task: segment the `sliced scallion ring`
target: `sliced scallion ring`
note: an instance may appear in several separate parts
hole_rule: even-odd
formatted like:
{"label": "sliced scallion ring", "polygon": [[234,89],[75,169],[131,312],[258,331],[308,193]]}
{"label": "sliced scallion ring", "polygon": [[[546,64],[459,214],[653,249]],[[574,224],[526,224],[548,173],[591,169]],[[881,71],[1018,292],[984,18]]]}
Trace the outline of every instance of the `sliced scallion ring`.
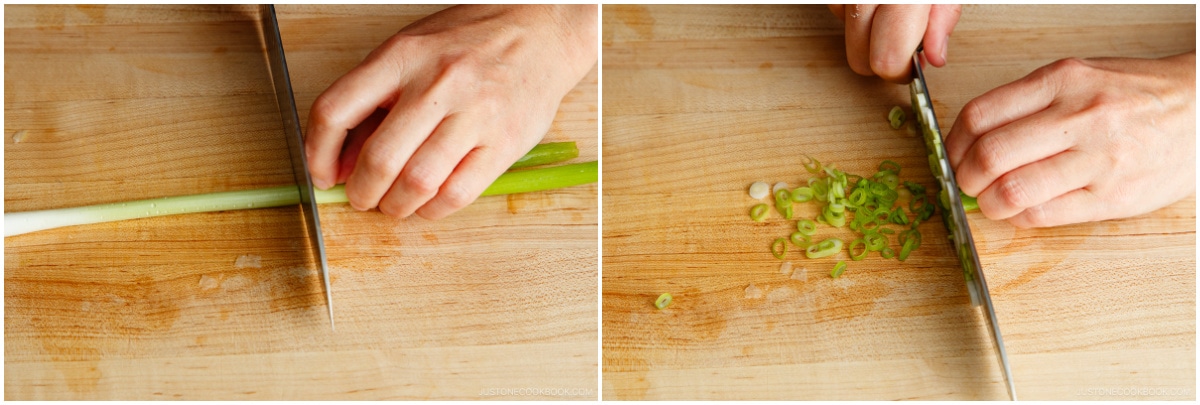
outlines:
{"label": "sliced scallion ring", "polygon": [[836,279],[840,277],[846,269],[847,265],[844,261],[839,261],[832,270],[830,274],[832,278]]}
{"label": "sliced scallion ring", "polygon": [[773,255],[777,258],[782,260],[785,256],[787,251],[787,239],[783,238],[777,238],[772,244],[771,250]]}
{"label": "sliced scallion ring", "polygon": [[802,219],[797,221],[797,231],[807,236],[815,235],[816,231],[816,224],[811,220],[806,219]]}
{"label": "sliced scallion ring", "polygon": [[769,211],[769,207],[765,204],[758,204],[751,208],[750,212],[750,216],[754,221],[758,222],[762,222],[767,218]]}
{"label": "sliced scallion ring", "polygon": [[806,250],[806,257],[813,259],[827,257],[834,255],[841,251],[843,243],[840,239],[834,238],[830,238],[814,245],[810,245]]}
{"label": "sliced scallion ring", "polygon": [[[869,251],[867,248],[866,242],[861,238],[853,240],[848,246],[847,249],[850,255],[851,259],[856,261],[861,260],[866,257]],[[861,246],[861,252],[855,254],[855,250],[857,246]]]}
{"label": "sliced scallion ring", "polygon": [[801,232],[793,232],[790,236],[790,241],[795,245],[801,248],[807,248],[811,243],[810,235],[806,235]]}
{"label": "sliced scallion ring", "polygon": [[673,300],[673,296],[669,293],[664,293],[659,296],[655,302],[655,307],[660,310],[661,310],[668,306]]}

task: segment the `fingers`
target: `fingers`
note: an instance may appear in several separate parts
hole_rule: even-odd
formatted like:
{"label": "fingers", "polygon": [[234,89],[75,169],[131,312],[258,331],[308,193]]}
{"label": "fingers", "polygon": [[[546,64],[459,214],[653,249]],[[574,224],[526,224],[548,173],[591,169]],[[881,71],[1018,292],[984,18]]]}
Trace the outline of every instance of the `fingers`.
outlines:
{"label": "fingers", "polygon": [[899,83],[907,83],[911,78],[911,66],[913,54],[925,35],[930,13],[930,5],[889,7],[878,7],[875,13],[870,35],[870,68],[875,74],[888,81]]}
{"label": "fingers", "polygon": [[1087,189],[1077,189],[1042,204],[1029,208],[1008,220],[1011,224],[1023,228],[1048,227],[1099,220],[1098,210],[1102,209],[1102,202],[1097,196]]}
{"label": "fingers", "polygon": [[870,52],[872,21],[877,5],[852,5],[845,8],[845,28],[846,52],[848,63],[853,71],[864,76],[870,76],[874,75],[871,67]]}
{"label": "fingers", "polygon": [[398,80],[399,73],[383,64],[362,64],[337,80],[316,99],[311,109],[305,142],[305,151],[314,183],[319,189],[326,189],[335,185],[338,175],[338,158],[349,130],[356,127],[368,116],[394,96],[394,91],[391,87],[378,85],[382,82],[394,82]]}
{"label": "fingers", "polygon": [[447,112],[444,101],[438,104],[429,93],[422,91],[414,91],[407,94],[420,94],[420,96],[402,97],[374,133],[363,145],[353,171],[346,180],[346,193],[352,207],[359,210],[367,210],[377,206],[413,155],[442,121]]}
{"label": "fingers", "polygon": [[971,146],[955,169],[959,187],[968,195],[977,196],[987,187],[992,184],[1001,176],[1023,166],[1054,156],[1074,146],[1077,140],[1076,132],[1060,130],[1067,123],[1051,111],[1047,110],[979,136]]}
{"label": "fingers", "polygon": [[941,4],[933,5],[929,11],[927,28],[924,37],[924,53],[926,58],[932,66],[941,67],[946,64],[946,52],[950,35],[957,23],[961,14],[961,5],[954,5]]}
{"label": "fingers", "polygon": [[968,153],[981,136],[1003,126],[1046,109],[1053,102],[1059,91],[1053,80],[1048,76],[1042,68],[1023,78],[992,90],[972,100],[966,104],[946,136],[945,145],[948,156],[956,171],[960,170]]}
{"label": "fingers", "polygon": [[502,153],[499,149],[489,148],[477,148],[470,152],[452,173],[435,197],[416,212],[421,217],[432,220],[441,219],[472,203],[478,196],[504,172],[510,162],[516,159],[504,159],[497,155]]}
{"label": "fingers", "polygon": [[479,131],[468,127],[473,122],[456,115],[452,115],[444,120],[408,161],[390,189],[379,203],[380,211],[390,216],[401,218],[407,217],[440,193],[439,189],[446,188],[443,184],[463,159],[477,144],[475,138]]}
{"label": "fingers", "polygon": [[355,166],[359,155],[366,141],[377,130],[379,126],[388,114],[388,110],[380,108],[363,120],[363,122],[349,132],[343,146],[341,155],[338,162],[337,178],[336,183],[340,184],[344,183],[349,176]]}
{"label": "fingers", "polygon": [[1017,215],[1030,208],[1038,206],[1070,192],[1088,186],[1093,179],[1093,164],[1082,152],[1068,151],[1049,158],[1025,165],[1002,176],[977,195],[980,209],[987,218],[994,220],[1003,220]]}

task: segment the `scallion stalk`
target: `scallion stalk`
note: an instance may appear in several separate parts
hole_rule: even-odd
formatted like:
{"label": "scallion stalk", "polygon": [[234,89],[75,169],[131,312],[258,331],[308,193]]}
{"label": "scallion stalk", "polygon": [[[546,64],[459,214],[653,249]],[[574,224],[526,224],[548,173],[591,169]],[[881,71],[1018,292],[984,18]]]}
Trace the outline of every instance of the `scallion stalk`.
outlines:
{"label": "scallion stalk", "polygon": [[[53,228],[169,215],[276,207],[300,204],[299,189],[293,185],[268,188],[159,198],[88,206],[4,214],[5,237]],[[598,178],[598,163],[594,161],[546,168],[532,169],[504,173],[483,192],[482,196],[523,193],[568,187],[596,182]],[[337,186],[327,190],[316,190],[314,198],[319,204],[348,202],[343,186]]]}
{"label": "scallion stalk", "polygon": [[550,143],[539,144],[535,146],[528,152],[510,166],[510,169],[515,169],[548,164],[569,160],[578,157],[579,152],[575,142],[556,142]]}

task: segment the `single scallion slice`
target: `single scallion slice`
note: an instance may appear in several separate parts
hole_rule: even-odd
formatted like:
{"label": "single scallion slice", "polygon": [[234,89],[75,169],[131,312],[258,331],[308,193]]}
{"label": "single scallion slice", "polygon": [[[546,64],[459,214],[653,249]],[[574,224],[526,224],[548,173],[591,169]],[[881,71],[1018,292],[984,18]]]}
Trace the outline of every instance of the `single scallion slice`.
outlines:
{"label": "single scallion slice", "polygon": [[801,232],[793,232],[790,236],[790,241],[795,245],[801,248],[807,248],[811,243],[810,236],[806,235]]}
{"label": "single scallion slice", "polygon": [[669,293],[664,293],[659,296],[655,302],[655,307],[660,310],[665,308],[673,301],[673,296]]}
{"label": "single scallion slice", "polygon": [[830,274],[832,278],[836,279],[840,277],[844,272],[847,266],[846,261],[839,261],[832,270]]}
{"label": "single scallion slice", "polygon": [[749,197],[760,200],[764,198],[770,194],[770,185],[764,182],[755,182],[750,186],[749,191]]}
{"label": "single scallion slice", "polygon": [[905,122],[905,114],[902,108],[898,106],[894,106],[888,113],[888,118],[890,125],[893,129],[899,129]]}
{"label": "single scallion slice", "polygon": [[895,252],[892,248],[888,247],[885,247],[880,253],[882,258],[886,259],[890,259],[894,257],[895,257]]}
{"label": "single scallion slice", "polygon": [[806,250],[806,257],[813,259],[832,256],[840,252],[843,246],[843,242],[839,239],[835,238],[829,238],[814,245],[810,245]]}
{"label": "single scallion slice", "polygon": [[793,214],[793,209],[791,193],[786,187],[777,189],[774,193],[775,197],[776,208],[786,219],[790,219]]}
{"label": "single scallion slice", "polygon": [[787,251],[787,239],[783,238],[777,238],[772,244],[771,250],[773,255],[777,258],[782,260],[785,256]]}
{"label": "single scallion slice", "polygon": [[[849,244],[847,248],[849,254],[852,260],[859,261],[866,257],[869,252],[867,248],[866,243],[863,238],[858,238],[860,239],[856,239]],[[855,248],[861,246],[861,251],[855,254]]]}
{"label": "single scallion slice", "polygon": [[797,230],[801,233],[808,236],[814,235],[816,232],[816,224],[812,220],[806,219],[801,219],[797,221]]}
{"label": "single scallion slice", "polygon": [[758,204],[751,208],[750,212],[750,216],[753,220],[757,222],[761,222],[765,220],[769,213],[769,207],[765,204]]}

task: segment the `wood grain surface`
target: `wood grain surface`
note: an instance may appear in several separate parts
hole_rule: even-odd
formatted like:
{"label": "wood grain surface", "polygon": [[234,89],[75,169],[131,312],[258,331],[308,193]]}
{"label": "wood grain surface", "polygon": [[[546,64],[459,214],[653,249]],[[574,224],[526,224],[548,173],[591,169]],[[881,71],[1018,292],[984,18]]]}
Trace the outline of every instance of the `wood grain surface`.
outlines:
{"label": "wood grain surface", "polygon": [[[808,260],[794,250],[787,256],[797,270],[785,274],[769,251],[770,241],[793,232],[795,224],[775,214],[763,224],[750,221],[747,188],[754,181],[798,183],[809,177],[798,162],[805,153],[852,173],[871,174],[884,158],[903,165],[902,178],[932,186],[924,148],[913,132],[891,130],[885,116],[892,105],[909,105],[908,88],[853,74],[845,62],[842,26],[824,6],[607,6],[603,7],[603,153],[602,390],[604,399],[1003,399],[1008,397],[983,319],[969,304],[961,271],[939,219],[921,225],[925,244],[905,262],[872,258],[851,264],[839,280],[827,276],[835,260]],[[969,217],[1004,336],[1020,399],[1195,399],[1196,264],[1195,195],[1160,210],[1134,218],[1028,231],[972,213]],[[1195,50],[1195,6],[997,6],[967,6],[948,46],[949,67],[926,71],[939,121],[948,129],[968,100],[1060,58],[1103,56],[1160,57]],[[673,292],[675,302],[660,312],[652,303],[660,293]],[[797,215],[815,216],[815,209],[801,203]],[[850,235],[824,227],[818,237]]]}
{"label": "wood grain surface", "polygon": [[[331,274],[337,331],[330,331],[320,277],[303,258],[305,245],[298,209],[284,208],[165,217],[60,229],[7,238],[4,242],[4,397],[10,399],[591,399],[597,398],[598,186],[590,185],[554,191],[482,199],[443,221],[395,220],[376,212],[358,212],[343,204],[320,207]],[[8,212],[291,184],[288,153],[259,36],[255,6],[5,6],[4,203]],[[278,6],[281,28],[302,122],[317,94],[399,29],[446,6]],[[582,161],[597,160],[597,73],[595,69],[567,96],[545,141],[577,141]]]}

